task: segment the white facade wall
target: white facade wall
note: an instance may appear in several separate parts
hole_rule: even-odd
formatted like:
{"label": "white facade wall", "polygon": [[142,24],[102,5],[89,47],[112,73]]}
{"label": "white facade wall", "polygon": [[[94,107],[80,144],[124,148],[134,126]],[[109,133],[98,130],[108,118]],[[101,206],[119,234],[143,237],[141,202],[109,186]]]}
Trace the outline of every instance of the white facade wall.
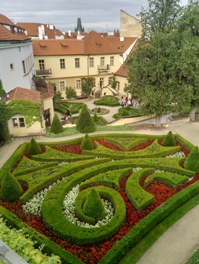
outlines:
{"label": "white facade wall", "polygon": [[[9,43],[0,44],[0,78],[2,81],[4,90],[7,92],[12,91],[15,87],[19,87],[31,89],[32,87],[32,77],[35,73],[34,64],[34,59],[33,55],[32,42],[28,41],[24,42],[24,43],[20,42],[15,44],[7,44]],[[24,61],[24,67],[22,62],[22,61]],[[25,71],[24,69],[25,66]],[[25,73],[23,72],[26,71]]]}

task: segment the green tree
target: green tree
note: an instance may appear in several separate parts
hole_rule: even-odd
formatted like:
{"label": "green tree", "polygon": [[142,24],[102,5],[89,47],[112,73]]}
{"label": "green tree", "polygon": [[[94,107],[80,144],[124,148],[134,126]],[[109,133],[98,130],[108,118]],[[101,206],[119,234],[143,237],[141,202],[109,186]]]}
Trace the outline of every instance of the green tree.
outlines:
{"label": "green tree", "polygon": [[88,133],[93,132],[97,129],[96,128],[95,124],[88,110],[87,105],[84,104],[82,108],[81,112],[77,121],[76,126],[77,130],[81,132],[82,133]]}
{"label": "green tree", "polygon": [[64,130],[57,114],[55,114],[53,118],[52,124],[50,130],[50,132],[55,134],[62,133]]}
{"label": "green tree", "polygon": [[87,96],[89,96],[91,94],[93,86],[93,78],[89,77],[87,78],[81,78],[81,81],[82,93],[86,95]]}
{"label": "green tree", "polygon": [[137,48],[128,62],[129,76],[128,75],[129,85],[126,89],[131,93],[132,98],[135,98],[140,104],[140,109],[143,115],[155,115],[155,126],[160,128],[162,115],[178,110],[185,104],[186,98],[187,86],[180,83],[177,70],[176,51],[176,41],[174,31],[177,27],[177,23],[181,13],[181,8],[179,4],[179,0],[149,0],[149,6],[147,10],[143,10],[142,15],[143,16],[142,23],[143,28],[141,40],[140,40]]}
{"label": "green tree", "polygon": [[28,145],[28,155],[30,156],[40,154],[42,153],[41,146],[40,148],[39,142],[38,144],[34,138],[33,137]]}
{"label": "green tree", "polygon": [[3,85],[1,79],[0,80],[0,97],[2,97],[6,95],[6,93],[3,87]]}
{"label": "green tree", "polygon": [[66,87],[66,95],[67,99],[76,98],[77,96],[76,91],[71,87]]}
{"label": "green tree", "polygon": [[56,91],[55,95],[54,96],[54,100],[55,104],[56,102],[60,102],[63,98],[61,92],[60,91]]}
{"label": "green tree", "polygon": [[199,30],[198,32],[199,24],[199,1],[189,1],[188,5],[184,9],[183,15],[179,21],[178,32],[178,37],[181,42],[180,50],[178,47],[179,58],[180,64],[179,70],[182,78],[184,78],[188,87],[187,91],[190,96],[190,111],[189,115],[190,117],[190,121],[195,121],[195,114],[197,109],[199,105],[199,77],[198,73],[199,69]]}
{"label": "green tree", "polygon": [[10,140],[9,139],[9,134],[7,122],[9,118],[9,110],[7,108],[5,103],[1,101],[0,102],[0,137],[4,139],[6,141]]}

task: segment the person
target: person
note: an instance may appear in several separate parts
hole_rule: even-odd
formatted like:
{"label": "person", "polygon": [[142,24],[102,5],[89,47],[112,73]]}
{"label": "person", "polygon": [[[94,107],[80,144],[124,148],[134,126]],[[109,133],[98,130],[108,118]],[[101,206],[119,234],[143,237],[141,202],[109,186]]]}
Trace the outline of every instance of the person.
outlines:
{"label": "person", "polygon": [[67,117],[65,113],[61,119],[61,121],[65,121]]}
{"label": "person", "polygon": [[71,116],[71,113],[69,108],[67,111],[67,115],[70,116]]}

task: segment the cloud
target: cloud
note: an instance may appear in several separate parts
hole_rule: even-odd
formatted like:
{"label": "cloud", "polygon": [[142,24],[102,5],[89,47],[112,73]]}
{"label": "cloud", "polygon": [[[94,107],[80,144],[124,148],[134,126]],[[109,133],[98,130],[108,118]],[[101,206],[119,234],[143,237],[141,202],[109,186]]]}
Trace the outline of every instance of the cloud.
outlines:
{"label": "cloud", "polygon": [[[8,1],[2,1],[1,6],[1,13],[6,16],[10,19],[14,21],[14,23],[21,22],[35,22],[49,24],[49,23],[54,25],[61,30],[65,31],[69,30],[73,31],[77,24],[77,19],[81,17],[82,24],[86,31],[90,29],[94,29],[97,31],[105,31],[110,30],[119,29],[120,19],[120,9],[135,17],[141,12],[143,6],[145,9],[148,5],[148,0],[102,0],[98,1],[94,0],[50,0],[33,0],[35,1],[19,0],[16,1],[12,0]],[[180,0],[183,4],[187,4],[187,0]]]}

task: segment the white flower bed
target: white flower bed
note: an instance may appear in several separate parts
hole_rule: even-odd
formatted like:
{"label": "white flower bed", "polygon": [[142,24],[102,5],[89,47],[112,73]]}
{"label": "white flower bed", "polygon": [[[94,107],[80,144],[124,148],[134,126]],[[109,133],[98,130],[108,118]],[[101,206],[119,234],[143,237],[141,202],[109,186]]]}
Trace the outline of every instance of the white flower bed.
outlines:
{"label": "white flower bed", "polygon": [[66,196],[63,202],[63,215],[72,223],[79,226],[89,228],[99,227],[107,224],[112,218],[114,214],[114,209],[109,201],[102,199],[102,201],[104,205],[106,214],[104,218],[96,223],[95,225],[92,225],[88,223],[83,222],[78,219],[75,214],[75,202],[77,195],[78,197],[79,189],[79,184],[72,188],[72,189]]}
{"label": "white flower bed", "polygon": [[185,156],[184,152],[180,151],[181,152],[177,152],[177,153],[166,156],[166,158],[184,158]]}

